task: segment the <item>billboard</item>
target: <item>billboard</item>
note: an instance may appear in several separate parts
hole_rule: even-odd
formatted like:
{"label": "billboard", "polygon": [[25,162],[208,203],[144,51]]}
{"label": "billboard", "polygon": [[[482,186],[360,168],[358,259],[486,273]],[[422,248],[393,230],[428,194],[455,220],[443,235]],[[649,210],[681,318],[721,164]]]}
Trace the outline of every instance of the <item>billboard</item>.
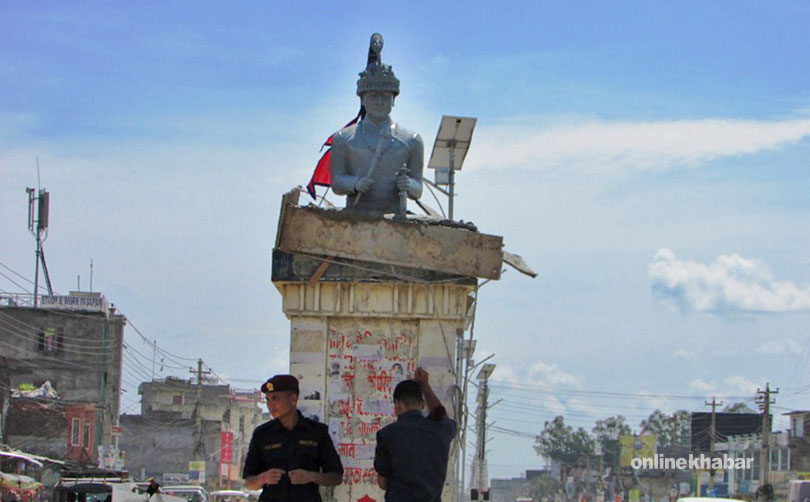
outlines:
{"label": "billboard", "polygon": [[620,438],[620,467],[631,467],[631,461],[635,458],[653,458],[657,451],[657,445],[658,435],[644,435],[640,436],[630,435],[622,435]]}
{"label": "billboard", "polygon": [[[715,427],[716,437],[725,437],[746,434],[758,434],[762,432],[762,415],[755,413],[715,413]],[[691,417],[691,452],[709,452],[711,447],[711,412],[692,412]]]}
{"label": "billboard", "polygon": [[93,312],[106,314],[109,308],[105,297],[97,293],[89,293],[71,292],[71,295],[40,295],[39,307],[45,309]]}

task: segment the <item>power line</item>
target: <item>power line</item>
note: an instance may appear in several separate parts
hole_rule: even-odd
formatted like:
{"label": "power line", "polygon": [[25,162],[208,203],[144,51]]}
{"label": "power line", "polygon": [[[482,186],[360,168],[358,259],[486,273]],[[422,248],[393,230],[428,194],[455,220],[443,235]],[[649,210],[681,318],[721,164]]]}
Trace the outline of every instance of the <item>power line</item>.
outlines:
{"label": "power line", "polygon": [[[630,393],[562,388],[533,384],[527,384],[512,382],[494,380],[491,386],[494,387],[526,392],[533,390],[539,390],[558,395],[591,396],[596,396],[608,398],[649,398],[702,400],[706,396],[688,395],[674,395],[660,394]],[[750,396],[722,396],[728,399],[742,399]]]}
{"label": "power line", "polygon": [[2,272],[0,272],[0,274],[4,277],[10,282],[15,285],[23,291],[29,294],[33,294],[31,292],[9,277],[9,276]]}
{"label": "power line", "polygon": [[0,266],[1,266],[15,275],[24,280],[28,282],[32,285],[34,285],[34,282],[25,276],[23,275],[11,268],[1,262],[0,261]]}

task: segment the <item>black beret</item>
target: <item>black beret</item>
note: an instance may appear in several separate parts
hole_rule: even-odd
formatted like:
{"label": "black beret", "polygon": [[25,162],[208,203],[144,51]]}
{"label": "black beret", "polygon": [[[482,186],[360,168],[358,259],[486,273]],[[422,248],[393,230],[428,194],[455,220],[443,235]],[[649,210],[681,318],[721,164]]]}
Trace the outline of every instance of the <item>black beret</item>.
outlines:
{"label": "black beret", "polygon": [[266,381],[261,387],[261,391],[264,393],[269,393],[281,391],[290,391],[298,393],[299,391],[299,385],[298,381],[293,375],[276,375]]}

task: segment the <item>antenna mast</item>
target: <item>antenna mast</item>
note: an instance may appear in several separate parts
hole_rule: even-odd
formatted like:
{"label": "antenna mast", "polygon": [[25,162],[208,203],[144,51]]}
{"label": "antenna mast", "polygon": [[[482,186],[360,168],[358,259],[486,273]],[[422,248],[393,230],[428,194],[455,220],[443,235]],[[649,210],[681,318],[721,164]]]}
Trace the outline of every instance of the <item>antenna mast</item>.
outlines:
{"label": "antenna mast", "polygon": [[[40,262],[42,265],[49,294],[53,293],[45,259],[42,244],[47,238],[47,234],[49,215],[49,192],[40,188],[36,190],[30,187],[25,189],[29,197],[28,220],[28,228],[34,236],[36,240],[36,250],[35,275],[33,301],[35,309],[39,304],[39,278]],[[40,182],[39,167],[38,156],[37,163],[38,187]]]}

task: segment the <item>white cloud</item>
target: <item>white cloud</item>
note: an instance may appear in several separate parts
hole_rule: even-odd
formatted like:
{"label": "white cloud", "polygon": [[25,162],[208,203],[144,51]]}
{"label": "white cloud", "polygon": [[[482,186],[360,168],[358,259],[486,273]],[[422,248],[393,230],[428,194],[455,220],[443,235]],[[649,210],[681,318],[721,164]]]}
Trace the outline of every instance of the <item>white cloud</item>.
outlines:
{"label": "white cloud", "polygon": [[557,415],[564,415],[566,412],[566,408],[564,404],[555,396],[551,395],[543,396],[542,406],[546,408],[550,413]]}
{"label": "white cloud", "polygon": [[714,389],[714,385],[701,379],[694,379],[690,384],[690,388],[691,388],[699,392],[707,393]]}
{"label": "white cloud", "polygon": [[732,389],[736,393],[740,395],[750,395],[753,397],[758,388],[757,384],[740,375],[726,378],[723,382]]}
{"label": "white cloud", "polygon": [[493,375],[493,380],[506,383],[517,384],[527,384],[548,387],[568,387],[577,389],[581,389],[582,385],[580,379],[560,369],[554,364],[548,364],[541,361],[537,361],[526,368],[515,369],[513,366],[507,364],[499,363]]}
{"label": "white cloud", "polygon": [[695,353],[692,352],[684,349],[677,349],[673,354],[674,357],[681,359],[687,360],[692,359],[695,357]]}
{"label": "white cloud", "polygon": [[599,417],[604,412],[589,404],[580,398],[571,398],[567,400],[566,404],[569,409],[575,412],[590,415],[595,417]]}
{"label": "white cloud", "polygon": [[792,339],[787,339],[783,341],[771,340],[762,344],[757,348],[757,352],[764,355],[787,355],[785,354],[801,355],[802,351],[802,346]]}
{"label": "white cloud", "polygon": [[[493,375],[493,381],[497,384],[506,384],[507,392],[513,393],[518,392],[524,396],[520,400],[520,404],[524,406],[528,405],[535,406],[543,412],[553,416],[563,415],[572,410],[592,411],[585,402],[577,398],[569,399],[564,402],[548,389],[571,388],[582,389],[580,379],[560,369],[554,364],[548,364],[541,361],[537,361],[530,366],[516,369],[509,364],[499,363]],[[514,402],[516,398],[512,395],[504,398],[507,403]],[[536,386],[536,391],[529,392],[525,385]]]}
{"label": "white cloud", "polygon": [[638,393],[645,396],[639,398],[639,402],[646,406],[651,411],[656,409],[665,410],[672,410],[676,409],[669,398],[655,395],[647,390],[643,390]]}
{"label": "white cloud", "polygon": [[738,312],[778,313],[810,310],[810,288],[797,286],[791,282],[775,280],[767,266],[760,262],[744,258],[736,254],[721,255],[708,265],[678,259],[671,250],[662,247],[656,253],[648,269],[653,291],[658,297],[671,301],[683,309],[691,309],[719,314]]}
{"label": "white cloud", "polygon": [[477,136],[474,149],[470,150],[470,160],[476,165],[493,168],[527,167],[537,169],[550,169],[560,165],[588,169],[666,169],[682,166],[693,166],[722,157],[745,155],[776,149],[802,140],[810,135],[810,119],[769,121],[714,119],[643,122],[616,122],[575,119],[562,123],[539,126],[532,124],[508,125],[485,128]]}
{"label": "white cloud", "polygon": [[555,364],[548,364],[538,361],[533,364],[529,370],[529,375],[532,380],[539,380],[544,384],[551,386],[569,386],[575,388],[581,388],[581,383],[578,378],[566,372],[561,370]]}
{"label": "white cloud", "polygon": [[525,380],[519,376],[515,369],[511,366],[507,364],[502,363],[497,365],[495,372],[493,375],[493,379],[501,382],[512,383],[520,383]]}

